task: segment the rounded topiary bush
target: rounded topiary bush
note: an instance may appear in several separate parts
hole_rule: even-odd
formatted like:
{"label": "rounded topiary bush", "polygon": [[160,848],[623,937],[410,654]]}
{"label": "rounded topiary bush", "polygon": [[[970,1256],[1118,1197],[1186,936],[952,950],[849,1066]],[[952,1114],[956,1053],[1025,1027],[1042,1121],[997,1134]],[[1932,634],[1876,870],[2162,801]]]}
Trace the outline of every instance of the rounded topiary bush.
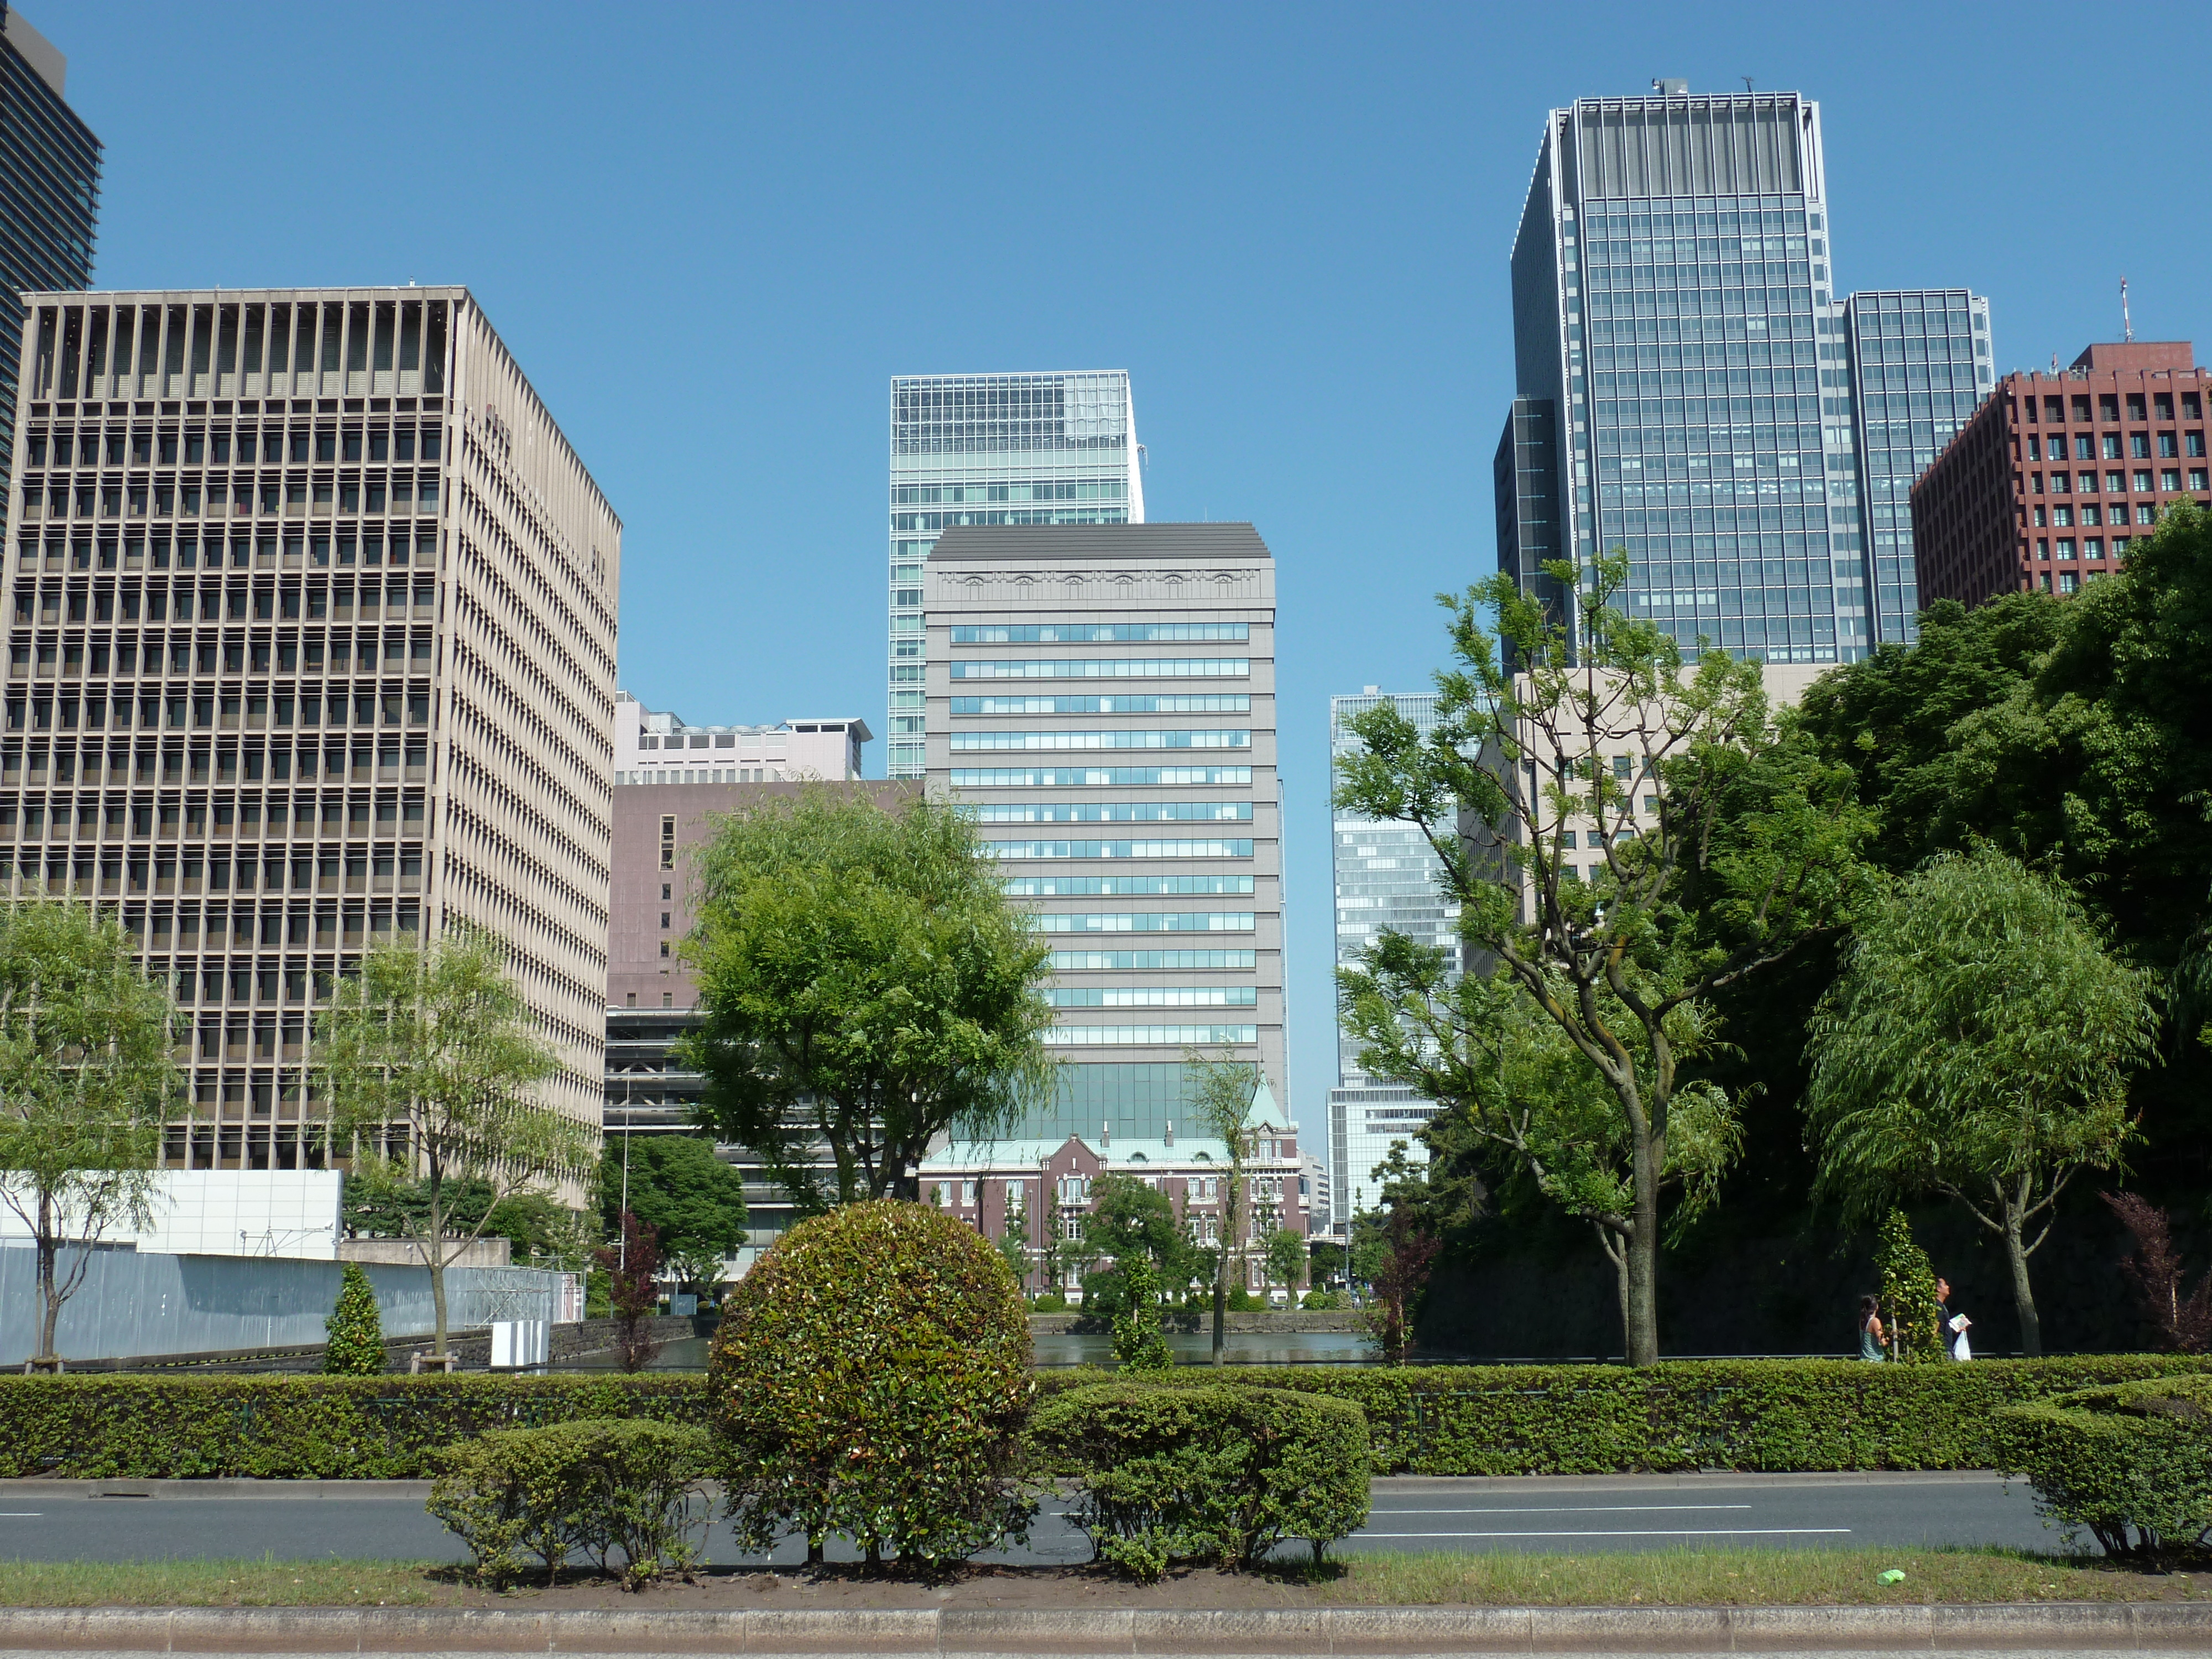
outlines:
{"label": "rounded topiary bush", "polygon": [[972,1229],[921,1204],[880,1200],[845,1206],[793,1226],[726,1298],[708,1373],[717,1459],[734,1528],[743,1547],[763,1550],[794,1529],[806,1535],[812,1560],[829,1535],[845,1535],[875,1561],[888,1554],[921,1566],[959,1558],[1024,1531],[1033,1509],[1018,1472],[1020,1437],[1033,1391],[1028,1322],[1018,1285],[999,1252]]}

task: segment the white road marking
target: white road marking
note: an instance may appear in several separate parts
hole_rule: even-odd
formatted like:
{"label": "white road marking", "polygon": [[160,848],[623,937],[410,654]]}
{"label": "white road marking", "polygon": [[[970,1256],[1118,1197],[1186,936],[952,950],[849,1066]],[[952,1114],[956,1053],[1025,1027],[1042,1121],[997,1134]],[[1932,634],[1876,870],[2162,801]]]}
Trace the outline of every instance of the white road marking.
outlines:
{"label": "white road marking", "polygon": [[1486,1508],[1423,1509],[1382,1508],[1374,1512],[1383,1515],[1485,1515],[1488,1514],[1620,1513],[1746,1510],[1754,1507],[1747,1504],[1667,1504],[1606,1506],[1503,1506]]}
{"label": "white road marking", "polygon": [[1548,1538],[1661,1537],[1829,1534],[1848,1534],[1851,1528],[1714,1528],[1624,1530],[1559,1529],[1556,1530],[1392,1533],[1362,1532],[1352,1535],[1353,1539]]}
{"label": "white road marking", "polygon": [[40,1512],[0,1512],[0,1518],[41,1518]]}

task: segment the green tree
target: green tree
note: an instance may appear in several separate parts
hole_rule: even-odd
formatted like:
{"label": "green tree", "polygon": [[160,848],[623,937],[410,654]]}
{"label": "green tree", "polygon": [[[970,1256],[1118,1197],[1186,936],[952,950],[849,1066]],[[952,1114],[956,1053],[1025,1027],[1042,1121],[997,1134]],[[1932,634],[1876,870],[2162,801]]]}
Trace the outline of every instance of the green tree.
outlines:
{"label": "green tree", "polygon": [[1121,1266],[1120,1298],[1112,1320],[1112,1348],[1119,1369],[1136,1372],[1163,1372],[1172,1369],[1175,1360],[1162,1329],[1159,1304],[1160,1279],[1149,1255],[1135,1249]]}
{"label": "green tree", "polygon": [[[170,1051],[174,1014],[164,988],[139,970],[118,926],[82,905],[58,902],[24,902],[0,910],[0,1197],[27,1226],[33,1243],[40,1311],[33,1366],[57,1369],[56,1332],[61,1308],[82,1284],[94,1244],[111,1227],[143,1227],[151,1221],[163,1124],[175,1097],[176,1075]],[[65,1263],[64,1248],[78,1246]]]}
{"label": "green tree", "polygon": [[1187,1282],[1189,1277],[1189,1249],[1183,1227],[1167,1196],[1133,1175],[1106,1174],[1095,1178],[1091,1188],[1091,1207],[1082,1222],[1089,1258],[1110,1261],[1111,1266],[1087,1276],[1084,1283],[1085,1308],[1109,1312],[1129,1305],[1135,1281],[1129,1269],[1139,1262],[1156,1292],[1161,1282]]}
{"label": "green tree", "polygon": [[1925,1252],[1913,1238],[1909,1220],[1902,1210],[1893,1208],[1884,1217],[1877,1233],[1876,1266],[1881,1282],[1881,1299],[1887,1325],[1892,1359],[1908,1363],[1926,1363],[1943,1359],[1945,1350],[1935,1273]]}
{"label": "green tree", "polygon": [[1262,1255],[1268,1282],[1296,1292],[1308,1268],[1307,1240],[1305,1235],[1290,1229],[1279,1228],[1270,1232],[1263,1243]]}
{"label": "green tree", "polygon": [[1958,1200],[2004,1243],[2026,1353],[2040,1353],[2039,1322],[2029,1279],[2028,1259],[2048,1236],[2054,1204],[2076,1171],[2112,1167],[2134,1132],[2127,1100],[2128,1075],[2152,1052],[2155,1027],[2148,976],[2117,961],[2066,887],[1990,848],[1966,855],[1942,854],[1899,885],[1865,918],[1810,1026],[1809,1127],[1824,1191],[1841,1197],[1852,1214],[1878,1213],[1897,1194],[1930,1190]]}
{"label": "green tree", "polygon": [[[1050,953],[1005,900],[994,865],[981,852],[973,821],[956,808],[919,801],[893,815],[867,800],[814,790],[726,822],[702,856],[702,921],[686,948],[696,966],[704,1025],[684,1046],[708,1082],[702,1113],[721,1136],[754,1150],[780,1182],[809,1206],[886,1197],[918,1198],[917,1167],[934,1139],[955,1127],[986,1137],[1049,1096],[1057,1073],[1042,1042],[1054,1015],[1040,993]],[[815,1147],[827,1146],[836,1170],[836,1193],[822,1192],[812,1163]]]}
{"label": "green tree", "polygon": [[1006,1215],[997,1243],[1000,1254],[1023,1293],[1028,1295],[1033,1267],[1026,1232],[1027,1218],[1024,1211],[1012,1210]]}
{"label": "green tree", "polygon": [[747,1214],[741,1175],[716,1156],[711,1141],[691,1134],[631,1134],[606,1140],[595,1175],[596,1198],[603,1230],[609,1237],[619,1232],[625,1192],[623,1139],[628,1141],[627,1205],[639,1220],[653,1228],[663,1258],[684,1282],[708,1291],[720,1278],[722,1262],[738,1250],[747,1237]]}
{"label": "green tree", "polygon": [[487,1229],[490,1207],[465,1232],[453,1227],[446,1200],[449,1181],[487,1182],[496,1200],[555,1180],[580,1178],[588,1172],[597,1137],[585,1126],[537,1103],[529,1091],[559,1070],[559,1059],[534,1035],[535,1017],[506,973],[503,945],[486,933],[458,930],[428,945],[401,940],[371,947],[356,975],[341,979],[322,1018],[317,1050],[339,1146],[353,1141],[357,1170],[388,1160],[422,1181],[428,1206],[407,1232],[429,1270],[435,1324],[431,1356],[441,1364],[448,1360],[446,1269]]}
{"label": "green tree", "polygon": [[1662,1204],[1680,1070],[1681,1015],[1844,920],[1864,883],[1857,850],[1871,818],[1852,797],[1852,775],[1771,721],[1759,664],[1707,650],[1690,670],[1673,639],[1651,621],[1627,617],[1613,605],[1627,578],[1627,556],[1618,550],[1583,570],[1565,561],[1546,566],[1552,582],[1575,601],[1563,607],[1502,575],[1441,601],[1449,611],[1457,670],[1438,674],[1437,722],[1425,735],[1388,702],[1348,721],[1364,749],[1344,760],[1335,805],[1361,817],[1414,823],[1437,854],[1468,948],[1492,957],[1601,1078],[1620,1119],[1629,1186],[1626,1229],[1619,1236],[1629,1285],[1628,1356],[1641,1365],[1658,1358],[1656,1300]]}
{"label": "green tree", "polygon": [[489,1206],[485,1221],[484,1234],[509,1239],[512,1261],[518,1264],[533,1264],[563,1272],[581,1273],[588,1267],[597,1234],[581,1212],[561,1203],[555,1196],[541,1192],[520,1192],[508,1194]]}
{"label": "green tree", "polygon": [[1345,1277],[1346,1270],[1346,1249],[1344,1244],[1323,1239],[1311,1242],[1309,1253],[1312,1274],[1318,1282]]}
{"label": "green tree", "polygon": [[[1480,1206],[1515,1202],[1520,1182],[1590,1228],[1613,1271],[1625,1344],[1632,1334],[1629,1243],[1636,1224],[1633,1140],[1616,1091],[1557,1024],[1537,1009],[1508,969],[1488,978],[1452,972],[1446,953],[1388,930],[1339,976],[1343,1028],[1360,1043],[1359,1064],[1367,1075],[1403,1084],[1442,1108],[1419,1132],[1431,1158],[1417,1187],[1400,1182],[1401,1202],[1417,1193],[1428,1212],[1424,1231],[1439,1237],[1473,1221]],[[1742,1144],[1738,1103],[1710,1081],[1679,1077],[1672,1090],[1659,1188],[1673,1201],[1665,1228],[1670,1243],[1712,1203]],[[1695,1064],[1715,1050],[1709,1003],[1679,1003],[1664,1021],[1667,1051],[1678,1068]],[[1590,998],[1607,1024],[1625,1029],[1634,1023],[1607,991]],[[1649,1066],[1650,1052],[1637,1054],[1638,1067]]]}
{"label": "green tree", "polygon": [[1233,1273],[1240,1292],[1243,1288],[1243,1235],[1246,1226],[1246,1166],[1260,1078],[1256,1066],[1224,1054],[1216,1059],[1192,1048],[1184,1052],[1185,1094],[1205,1134],[1224,1144],[1230,1165],[1221,1179],[1220,1235],[1212,1256],[1212,1358],[1217,1367],[1225,1364],[1225,1324],[1231,1279]]}
{"label": "green tree", "polygon": [[380,1375],[385,1370],[386,1358],[374,1290],[362,1266],[349,1261],[343,1265],[340,1291],[332,1312],[325,1320],[326,1340],[323,1370],[327,1375],[359,1376]]}

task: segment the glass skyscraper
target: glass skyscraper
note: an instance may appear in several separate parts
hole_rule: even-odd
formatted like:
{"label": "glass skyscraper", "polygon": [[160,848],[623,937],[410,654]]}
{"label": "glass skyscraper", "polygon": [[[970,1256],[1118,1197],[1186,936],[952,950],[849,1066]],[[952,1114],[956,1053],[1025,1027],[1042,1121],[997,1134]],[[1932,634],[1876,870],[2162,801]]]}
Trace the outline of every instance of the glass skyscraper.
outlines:
{"label": "glass skyscraper", "polygon": [[1965,289],[1856,292],[1841,307],[1850,356],[1861,507],[1869,568],[1874,641],[1910,643],[1917,640],[1917,588],[1910,500],[1910,489],[1995,386],[1987,301]]}
{"label": "glass skyscraper", "polygon": [[890,388],[890,573],[887,761],[890,778],[919,780],[925,773],[923,563],[941,530],[959,526],[1023,526],[1143,523],[1145,514],[1129,380],[1126,371],[895,377]]}
{"label": "glass skyscraper", "polygon": [[[1858,457],[1850,309],[1836,297],[1818,105],[1791,92],[1692,96],[1682,82],[1661,82],[1652,96],[1583,100],[1549,115],[1512,255],[1517,391],[1498,465],[1530,497],[1524,463],[1547,434],[1555,490],[1532,492],[1556,515],[1542,534],[1500,535],[1501,566],[1533,585],[1532,550],[1549,546],[1586,562],[1601,550],[1626,548],[1632,571],[1623,604],[1694,649],[1699,640],[1776,663],[1827,664],[1863,656],[1876,637],[1880,587],[1911,592],[1898,574],[1897,524],[1883,525],[1893,563],[1881,569],[1863,510],[1875,490]],[[1900,352],[1902,412],[1883,406],[1882,500],[1890,507],[1896,469],[1942,442],[1929,378],[1923,325],[1920,378]],[[1971,302],[1961,349],[1987,362],[1987,305]],[[1922,443],[1911,400],[1922,392],[1929,439]],[[1946,399],[1951,393],[1948,294],[1943,357]]]}
{"label": "glass skyscraper", "polygon": [[101,161],[101,143],[64,100],[66,59],[5,0],[0,0],[0,288],[4,288],[6,313],[0,316],[0,492],[10,483],[22,313],[18,295],[27,292],[84,289],[91,281]]}
{"label": "glass skyscraper", "polygon": [[[1332,828],[1336,967],[1352,967],[1386,928],[1448,952],[1455,969],[1460,967],[1459,907],[1443,893],[1440,860],[1419,830],[1407,823],[1368,820],[1333,809]],[[1404,1140],[1413,1162],[1425,1164],[1427,1153],[1416,1132],[1437,1109],[1401,1085],[1376,1083],[1358,1067],[1358,1045],[1338,1026],[1339,1076],[1328,1096],[1332,1232],[1343,1232],[1353,1215],[1380,1200],[1371,1170],[1387,1158],[1392,1140]],[[1387,694],[1370,686],[1360,694],[1335,696],[1329,700],[1332,797],[1342,761],[1363,746],[1345,722],[1351,717],[1389,703],[1425,734],[1436,723],[1435,694]]]}

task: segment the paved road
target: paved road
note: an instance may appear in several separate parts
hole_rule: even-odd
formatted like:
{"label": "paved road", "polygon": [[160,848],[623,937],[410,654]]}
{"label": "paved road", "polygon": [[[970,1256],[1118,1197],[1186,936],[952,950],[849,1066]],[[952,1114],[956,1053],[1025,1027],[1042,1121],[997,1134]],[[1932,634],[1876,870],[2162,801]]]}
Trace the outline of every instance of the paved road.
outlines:
{"label": "paved road", "polygon": [[[1369,1527],[1340,1547],[1365,1551],[1471,1553],[1504,1550],[1553,1553],[1732,1547],[1814,1547],[1843,1545],[2058,1547],[2062,1535],[2042,1527],[2024,1486],[1984,1474],[1939,1474],[1377,1480]],[[374,1496],[212,1496],[95,1497],[56,1486],[13,1492],[0,1482],[0,1559],[137,1560],[177,1558],[460,1559],[466,1553],[423,1509],[423,1486],[401,1482]],[[1084,1561],[1089,1550],[1056,1511],[1041,1517],[1029,1551],[1002,1558],[1041,1562]],[[738,1559],[726,1528],[715,1527],[708,1559]],[[804,1557],[795,1542],[771,1558],[780,1565]]]}

